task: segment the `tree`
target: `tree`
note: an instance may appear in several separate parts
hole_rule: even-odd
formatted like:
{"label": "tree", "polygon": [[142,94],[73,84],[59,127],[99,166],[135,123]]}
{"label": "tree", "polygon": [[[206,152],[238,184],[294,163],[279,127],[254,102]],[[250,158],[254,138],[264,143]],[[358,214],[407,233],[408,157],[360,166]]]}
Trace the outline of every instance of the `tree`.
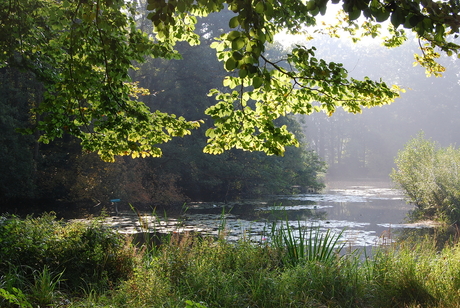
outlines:
{"label": "tree", "polygon": [[[285,157],[281,159],[272,156],[268,157],[262,153],[251,153],[234,150],[227,151],[220,155],[206,155],[202,150],[206,143],[205,131],[214,125],[209,116],[203,118],[203,112],[213,104],[215,99],[205,96],[210,89],[222,87],[222,78],[226,73],[209,45],[213,43],[212,34],[221,33],[228,27],[226,19],[228,12],[220,12],[199,20],[195,30],[202,35],[199,46],[192,46],[182,43],[177,44],[176,49],[183,56],[183,60],[166,61],[161,59],[149,59],[138,68],[132,75],[133,80],[138,81],[140,86],[155,91],[155,96],[141,97],[147,106],[190,119],[203,119],[203,123],[196,133],[186,138],[178,138],[160,147],[164,154],[162,158],[146,159],[150,168],[163,175],[173,174],[178,176],[178,184],[184,193],[193,200],[226,200],[263,194],[285,193],[292,190],[293,185],[310,186],[320,190],[321,184],[317,182],[316,174],[323,171],[323,165],[314,153],[308,152],[303,147],[287,149]],[[297,122],[288,117],[277,120],[278,125],[288,125],[300,140],[301,134],[300,129],[296,128]],[[273,57],[282,55],[282,49],[276,46],[267,46],[267,52]]]}
{"label": "tree", "polygon": [[315,58],[315,49],[298,46],[284,59],[274,60],[267,57],[265,44],[273,42],[274,35],[283,30],[293,33],[301,33],[307,27],[315,25],[315,15],[324,14],[331,3],[341,3],[347,18],[344,24],[327,28],[334,35],[339,27],[356,35],[357,20],[362,14],[365,18],[363,35],[378,36],[380,23],[390,19],[392,37],[385,42],[389,46],[397,46],[405,40],[403,27],[416,32],[421,41],[422,55],[416,58],[431,73],[438,74],[444,69],[436,64],[436,47],[449,54],[458,53],[459,46],[451,41],[459,32],[459,5],[456,0],[444,1],[422,0],[418,1],[358,0],[311,0],[307,2],[287,0],[150,0],[146,7],[150,12],[147,18],[153,22],[153,33],[146,33],[136,28],[136,13],[133,6],[121,0],[80,0],[76,1],[30,0],[0,0],[0,13],[2,20],[0,27],[0,66],[21,68],[33,72],[46,88],[44,99],[35,111],[42,115],[35,129],[41,132],[39,141],[46,142],[69,133],[81,139],[82,148],[87,151],[97,151],[103,159],[113,161],[115,155],[148,156],[161,156],[159,144],[169,141],[175,136],[183,136],[200,126],[201,121],[193,121],[157,110],[153,111],[135,99],[140,95],[149,93],[130,81],[128,71],[147,56],[162,57],[168,59],[181,57],[174,47],[178,41],[185,41],[192,45],[199,44],[199,34],[194,33],[197,18],[228,9],[234,13],[228,22],[230,30],[220,35],[212,45],[228,73],[223,82],[225,89],[214,89],[210,93],[218,102],[205,111],[215,122],[206,132],[207,142],[204,152],[218,154],[233,148],[282,155],[286,146],[298,146],[299,142],[287,126],[274,124],[277,119],[288,114],[309,114],[321,110],[332,116],[338,106],[351,113],[361,112],[361,108],[388,104],[398,97],[400,88],[387,86],[384,81],[358,80],[348,77],[347,70],[340,64]]}
{"label": "tree", "polygon": [[460,220],[460,179],[458,169],[460,161],[460,150],[452,146],[442,148],[435,142],[425,138],[423,131],[407,143],[404,149],[399,152],[395,161],[397,166],[393,171],[391,175],[392,179],[403,191],[406,197],[407,201],[416,206],[412,214],[413,218],[418,219],[434,219],[443,221],[450,224],[459,224]]}
{"label": "tree", "polygon": [[382,178],[386,179],[394,166],[394,158],[407,141],[422,129],[428,137],[432,138],[444,146],[451,144],[459,144],[460,139],[457,133],[459,124],[457,120],[459,116],[456,95],[459,89],[457,73],[459,69],[460,61],[455,57],[441,56],[439,63],[448,68],[441,78],[426,78],[423,70],[414,66],[411,60],[419,45],[413,34],[408,34],[408,42],[396,49],[386,49],[381,47],[378,41],[367,40],[362,44],[355,44],[346,38],[332,39],[324,35],[315,35],[314,39],[310,41],[299,39],[298,44],[315,44],[324,59],[331,59],[342,63],[351,68],[350,75],[356,79],[367,75],[372,78],[380,76],[390,83],[396,83],[407,90],[394,104],[365,110],[358,115],[337,111],[332,118],[320,113],[304,116],[306,126],[304,130],[310,144],[328,164],[328,178],[337,176],[349,178],[351,176]]}
{"label": "tree", "polygon": [[34,178],[33,145],[33,138],[30,136],[22,136],[14,130],[18,128],[27,127],[28,118],[27,115],[30,103],[40,90],[40,85],[34,81],[30,74],[21,74],[16,70],[12,70],[0,69],[0,128],[1,132],[0,141],[0,158],[2,162],[0,168],[0,206],[6,199],[15,200],[33,197],[35,184]]}

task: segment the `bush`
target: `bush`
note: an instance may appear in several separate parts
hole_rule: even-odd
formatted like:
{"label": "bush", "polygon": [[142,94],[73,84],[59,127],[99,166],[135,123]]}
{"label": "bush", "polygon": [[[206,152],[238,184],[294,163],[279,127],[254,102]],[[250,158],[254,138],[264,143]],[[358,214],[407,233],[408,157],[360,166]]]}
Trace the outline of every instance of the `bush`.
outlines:
{"label": "bush", "polygon": [[459,172],[460,162],[460,151],[451,146],[446,148],[440,148],[436,143],[424,138],[424,134],[420,133],[417,137],[409,141],[403,150],[399,152],[395,162],[398,168],[391,173],[391,178],[403,191],[406,196],[408,201],[416,206],[416,210],[413,213],[413,219],[431,219],[443,221],[452,224],[458,224],[460,221],[460,176]]}
{"label": "bush", "polygon": [[24,288],[37,282],[37,273],[45,273],[52,277],[59,277],[60,284],[65,285],[66,289],[76,293],[81,292],[90,285],[91,288],[98,287],[109,288],[130,276],[134,267],[134,247],[129,244],[124,237],[103,226],[100,222],[95,220],[88,224],[80,223],[66,223],[57,220],[53,214],[46,214],[38,218],[28,217],[23,220],[13,216],[0,216],[0,276],[7,280],[5,277],[16,277],[14,282],[8,281],[2,281],[2,285],[10,285],[10,287]]}

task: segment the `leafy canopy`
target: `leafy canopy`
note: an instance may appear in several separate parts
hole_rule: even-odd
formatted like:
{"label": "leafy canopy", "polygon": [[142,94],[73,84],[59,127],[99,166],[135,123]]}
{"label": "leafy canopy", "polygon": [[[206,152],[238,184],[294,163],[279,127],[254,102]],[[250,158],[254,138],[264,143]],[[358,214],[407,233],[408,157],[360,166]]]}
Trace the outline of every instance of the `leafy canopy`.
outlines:
{"label": "leafy canopy", "polygon": [[[148,56],[179,60],[180,54],[173,48],[178,41],[185,41],[192,45],[199,44],[200,36],[194,32],[197,18],[228,9],[234,12],[228,23],[231,30],[220,35],[211,46],[228,72],[221,89],[212,89],[208,95],[216,97],[217,103],[204,112],[214,120],[213,126],[206,131],[208,142],[204,149],[206,153],[218,154],[233,148],[283,155],[286,146],[298,145],[298,141],[286,126],[276,124],[279,117],[289,114],[309,114],[322,110],[331,116],[338,106],[352,113],[361,112],[361,108],[392,103],[402,90],[395,86],[389,86],[382,81],[358,80],[349,77],[341,63],[327,62],[316,57],[314,47],[296,46],[282,61],[270,59],[266,51],[266,44],[274,42],[274,35],[285,30],[291,33],[300,33],[316,24],[315,16],[325,13],[330,4],[340,4],[345,14],[342,23],[328,27],[329,34],[335,35],[340,28],[357,36],[357,29],[363,30],[360,35],[379,36],[380,23],[389,20],[391,37],[385,41],[386,46],[395,47],[405,40],[404,29],[413,30],[421,41],[422,54],[416,59],[431,74],[440,74],[443,68],[436,63],[436,47],[449,55],[458,54],[459,46],[452,41],[459,33],[459,5],[457,1],[405,0],[394,1],[364,0],[308,0],[147,0],[148,17],[153,23],[153,33],[146,33],[136,28],[136,12],[132,5],[120,0],[0,0],[0,12],[2,19],[0,26],[0,67],[18,67],[31,71],[45,84],[46,92],[43,100],[32,110],[40,116],[36,127],[41,133],[40,141],[47,142],[68,133],[81,139],[84,150],[98,152],[104,160],[113,160],[115,155],[161,156],[160,144],[168,141],[175,136],[184,136],[200,126],[201,120],[192,121],[156,110],[152,111],[138,100],[140,95],[147,95],[148,91],[131,82],[128,72]],[[364,24],[357,23],[360,16],[365,18]]]}

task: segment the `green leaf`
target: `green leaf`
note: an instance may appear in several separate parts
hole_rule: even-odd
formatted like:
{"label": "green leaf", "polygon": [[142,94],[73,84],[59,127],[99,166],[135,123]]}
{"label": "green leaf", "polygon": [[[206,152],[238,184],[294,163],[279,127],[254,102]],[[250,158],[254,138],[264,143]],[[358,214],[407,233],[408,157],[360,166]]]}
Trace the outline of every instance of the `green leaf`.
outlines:
{"label": "green leaf", "polygon": [[444,41],[445,29],[443,25],[437,25],[436,29],[436,33],[434,37],[434,39],[438,42],[442,42]]}
{"label": "green leaf", "polygon": [[323,16],[326,14],[327,6],[325,2],[324,5],[322,5],[318,7],[319,9],[320,14]]}
{"label": "green leaf", "polygon": [[242,49],[245,45],[246,41],[243,37],[238,37],[238,38],[232,41],[232,49],[234,50],[238,50]]}
{"label": "green leaf", "polygon": [[227,40],[232,41],[241,36],[241,33],[238,31],[231,31],[227,36]]}
{"label": "green leaf", "polygon": [[237,61],[235,59],[231,58],[229,58],[225,63],[225,68],[227,71],[231,71],[235,69],[237,66]]}
{"label": "green leaf", "polygon": [[390,16],[390,12],[384,9],[372,10],[371,8],[372,13],[374,16],[377,22],[383,22],[387,20]]}
{"label": "green leaf", "polygon": [[261,1],[259,1],[255,6],[255,11],[259,14],[263,14],[265,9],[264,3]]}
{"label": "green leaf", "polygon": [[263,78],[262,78],[258,76],[257,76],[252,79],[253,88],[254,87],[256,89],[261,87],[263,83]]}
{"label": "green leaf", "polygon": [[182,13],[184,13],[186,9],[186,5],[184,1],[178,1],[177,4],[177,10]]}
{"label": "green leaf", "polygon": [[315,0],[311,0],[306,3],[307,10],[311,11],[315,9],[316,9],[317,5],[316,6],[316,2]]}
{"label": "green leaf", "polygon": [[243,59],[243,55],[239,52],[238,51],[234,51],[232,54],[232,56],[235,60],[239,60],[238,61]]}
{"label": "green leaf", "polygon": [[273,18],[274,12],[273,6],[270,2],[266,2],[265,5],[265,10],[264,12],[266,21],[267,20],[271,20]]}
{"label": "green leaf", "polygon": [[229,27],[231,28],[235,28],[239,26],[239,23],[238,16],[235,16],[231,18],[229,22]]}
{"label": "green leaf", "polygon": [[[232,83],[230,78],[229,77],[225,77],[227,78],[224,78],[223,82],[223,86],[226,87],[230,87],[231,83]],[[211,92],[210,94],[212,95]]]}
{"label": "green leaf", "polygon": [[219,47],[220,43],[221,42],[214,42],[210,44],[210,48],[215,49],[217,49]]}
{"label": "green leaf", "polygon": [[266,34],[264,33],[265,32],[259,31],[257,35],[257,37],[262,44],[264,44],[266,41]]}
{"label": "green leaf", "polygon": [[361,10],[356,10],[349,12],[349,19],[351,20],[355,20],[359,18],[361,14]]}
{"label": "green leaf", "polygon": [[[408,20],[408,27],[412,28],[414,27],[423,20],[424,17],[420,15],[413,15],[415,16],[411,16]],[[407,23],[407,21],[406,20],[405,27]]]}
{"label": "green leaf", "polygon": [[405,15],[403,11],[398,7],[393,11],[393,12],[391,15],[391,22],[396,29],[399,25],[404,24],[405,20]]}

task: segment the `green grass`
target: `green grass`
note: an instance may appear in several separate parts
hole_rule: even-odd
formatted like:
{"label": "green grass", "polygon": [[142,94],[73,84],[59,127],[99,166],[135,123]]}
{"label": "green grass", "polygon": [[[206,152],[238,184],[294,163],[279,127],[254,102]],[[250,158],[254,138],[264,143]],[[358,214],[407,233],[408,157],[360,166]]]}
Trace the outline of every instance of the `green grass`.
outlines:
{"label": "green grass", "polygon": [[[294,237],[293,229],[285,223],[272,230],[272,240],[259,245],[243,238],[238,243],[229,243],[223,239],[184,234],[173,234],[153,250],[151,246],[134,247],[128,239],[115,234],[101,226],[97,221],[90,224],[63,224],[49,215],[39,218],[20,219],[13,217],[1,217],[0,225],[0,307],[9,307],[211,307],[447,307],[460,307],[460,246],[453,242],[441,249],[430,239],[400,243],[387,247],[376,247],[371,257],[355,252],[337,255],[340,248],[340,235],[319,232],[316,228],[306,228]],[[73,258],[73,264],[65,260],[78,248],[79,255]]]}
{"label": "green grass", "polygon": [[323,234],[320,229],[312,227],[308,228],[303,227],[299,221],[296,232],[289,224],[288,220],[279,225],[273,222],[270,238],[272,239],[272,245],[279,251],[283,251],[282,255],[284,263],[294,266],[304,262],[314,262],[329,263],[334,262],[338,254],[344,246],[340,241],[342,233],[335,235],[329,229]]}

